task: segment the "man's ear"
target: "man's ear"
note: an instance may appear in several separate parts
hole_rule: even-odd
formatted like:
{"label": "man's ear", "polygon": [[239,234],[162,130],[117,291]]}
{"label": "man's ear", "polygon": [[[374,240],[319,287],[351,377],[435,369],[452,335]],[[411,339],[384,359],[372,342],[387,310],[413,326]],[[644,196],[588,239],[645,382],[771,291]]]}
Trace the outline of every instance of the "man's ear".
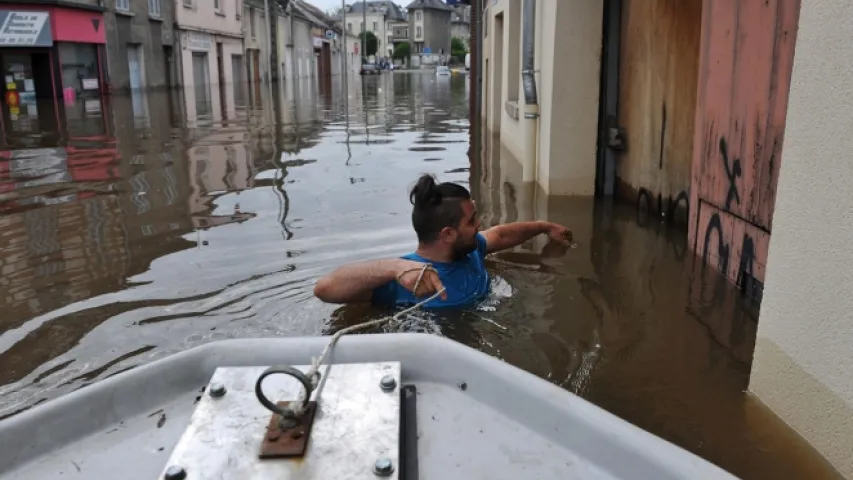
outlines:
{"label": "man's ear", "polygon": [[450,227],[443,227],[439,234],[439,238],[442,242],[449,243],[454,243],[456,239],[457,231]]}

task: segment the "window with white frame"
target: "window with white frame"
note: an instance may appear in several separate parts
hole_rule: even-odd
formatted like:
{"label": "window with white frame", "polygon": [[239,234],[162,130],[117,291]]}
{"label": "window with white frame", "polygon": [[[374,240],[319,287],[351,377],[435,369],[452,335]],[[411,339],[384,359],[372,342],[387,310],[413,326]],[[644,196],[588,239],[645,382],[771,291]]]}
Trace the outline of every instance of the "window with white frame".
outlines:
{"label": "window with white frame", "polygon": [[213,0],[214,8],[215,11],[222,11],[222,1],[224,0]]}
{"label": "window with white frame", "polygon": [[235,15],[237,20],[240,20],[241,18],[243,6],[242,4],[242,0],[236,0],[235,4],[236,8],[236,12]]}
{"label": "window with white frame", "polygon": [[194,6],[194,0],[183,0],[183,3],[184,7],[191,8]]}
{"label": "window with white frame", "polygon": [[161,17],[161,0],[148,0],[149,15],[155,17]]}
{"label": "window with white frame", "polygon": [[131,10],[129,4],[130,0],[116,0],[116,9],[119,10],[123,11],[127,11]]}

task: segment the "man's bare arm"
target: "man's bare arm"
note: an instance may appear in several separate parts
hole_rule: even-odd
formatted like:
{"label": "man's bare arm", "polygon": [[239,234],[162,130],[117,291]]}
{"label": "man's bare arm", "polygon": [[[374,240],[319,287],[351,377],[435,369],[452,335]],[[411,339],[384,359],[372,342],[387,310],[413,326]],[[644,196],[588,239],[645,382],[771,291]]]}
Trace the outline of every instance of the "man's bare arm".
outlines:
{"label": "man's bare arm", "polygon": [[533,221],[529,222],[518,222],[495,226],[481,233],[486,237],[487,245],[487,253],[492,253],[519,245],[540,234],[548,234],[552,240],[567,243],[571,240],[571,231],[567,228],[561,225],[549,222],[539,221]]}
{"label": "man's bare arm", "polygon": [[[423,263],[402,259],[384,259],[346,265],[339,268],[319,280],[314,289],[315,296],[326,303],[358,303],[370,301],[374,290],[379,287],[391,281],[397,281],[408,290],[413,291]],[[414,295],[419,296],[431,295],[443,287],[435,271],[427,271],[424,275]]]}

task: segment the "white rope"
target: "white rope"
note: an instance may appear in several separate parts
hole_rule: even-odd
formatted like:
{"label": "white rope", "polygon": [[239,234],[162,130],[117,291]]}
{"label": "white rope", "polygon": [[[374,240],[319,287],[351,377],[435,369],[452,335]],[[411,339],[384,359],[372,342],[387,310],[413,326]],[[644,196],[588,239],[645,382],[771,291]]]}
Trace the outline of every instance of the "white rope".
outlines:
{"label": "white rope", "polygon": [[[316,390],[319,382],[319,369],[330,353],[339,339],[343,336],[357,331],[379,326],[390,321],[395,321],[408,314],[418,309],[442,295],[447,290],[443,287],[434,294],[428,298],[394,315],[350,326],[340,330],[334,334],[320,355],[312,359],[312,365],[305,374],[311,381],[311,391]],[[289,411],[298,418],[304,413],[303,405],[307,404],[306,399],[311,393],[301,389],[297,401],[290,403]],[[397,279],[400,280],[402,276],[413,271],[420,271],[419,275],[414,286],[413,292],[417,292],[426,271],[437,271],[430,265],[425,263],[423,267],[407,270],[400,274]]]}

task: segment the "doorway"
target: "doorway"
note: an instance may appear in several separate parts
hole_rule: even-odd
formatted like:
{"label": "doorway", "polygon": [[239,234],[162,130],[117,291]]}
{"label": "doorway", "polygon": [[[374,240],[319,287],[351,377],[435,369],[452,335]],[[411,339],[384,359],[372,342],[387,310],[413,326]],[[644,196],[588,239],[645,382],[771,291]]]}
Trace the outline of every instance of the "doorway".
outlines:
{"label": "doorway", "polygon": [[220,102],[220,107],[222,118],[227,118],[227,97],[225,88],[226,84],[224,62],[223,44],[217,41],[216,45],[217,65],[218,87]]}
{"label": "doorway", "polygon": [[244,70],[243,60],[243,56],[232,54],[231,59],[235,106],[240,107],[246,107],[245,94],[245,83],[242,74]]}
{"label": "doorway", "polygon": [[211,102],[209,92],[209,78],[208,55],[206,52],[192,52],[193,81],[193,88],[195,95],[196,111],[197,115],[209,115],[211,112]]}
{"label": "doorway", "polygon": [[144,90],[145,86],[144,59],[144,55],[141,45],[137,44],[129,44],[127,49],[129,73],[129,83],[132,106],[134,114],[134,124],[136,128],[146,128],[150,127],[149,112]]}

